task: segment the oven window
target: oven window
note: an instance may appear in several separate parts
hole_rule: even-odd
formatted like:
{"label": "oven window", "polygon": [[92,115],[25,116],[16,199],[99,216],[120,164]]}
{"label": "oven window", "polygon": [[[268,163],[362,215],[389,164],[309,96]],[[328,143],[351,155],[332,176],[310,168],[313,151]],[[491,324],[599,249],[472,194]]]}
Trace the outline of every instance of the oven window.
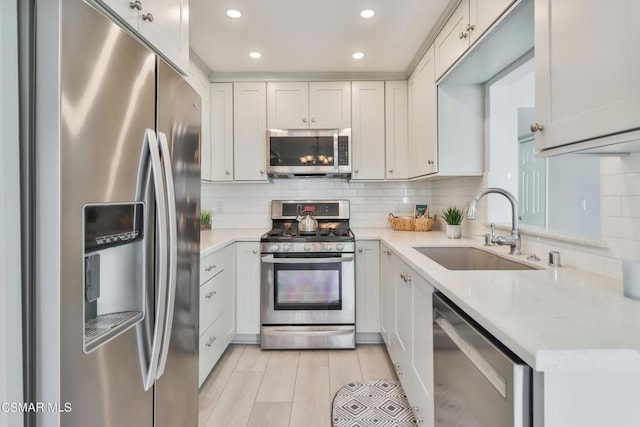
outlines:
{"label": "oven window", "polygon": [[303,264],[275,264],[274,310],[342,310],[342,272],[341,263]]}

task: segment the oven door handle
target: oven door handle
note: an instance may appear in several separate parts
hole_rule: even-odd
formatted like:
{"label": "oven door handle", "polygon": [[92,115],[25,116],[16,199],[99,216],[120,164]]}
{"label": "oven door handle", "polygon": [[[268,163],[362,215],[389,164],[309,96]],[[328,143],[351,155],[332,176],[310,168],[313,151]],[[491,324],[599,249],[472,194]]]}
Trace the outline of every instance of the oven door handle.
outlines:
{"label": "oven door handle", "polygon": [[262,333],[273,336],[290,336],[294,335],[315,336],[335,336],[352,334],[354,332],[353,328],[345,329],[333,329],[315,330],[311,331],[307,330],[301,331],[302,330],[282,329],[276,329],[270,328],[267,330],[263,329]]}
{"label": "oven door handle", "polygon": [[270,255],[266,256],[262,256],[260,260],[264,263],[279,264],[320,264],[340,262],[342,263],[346,262],[350,262],[354,260],[353,256],[334,257],[320,258],[277,258],[273,256]]}

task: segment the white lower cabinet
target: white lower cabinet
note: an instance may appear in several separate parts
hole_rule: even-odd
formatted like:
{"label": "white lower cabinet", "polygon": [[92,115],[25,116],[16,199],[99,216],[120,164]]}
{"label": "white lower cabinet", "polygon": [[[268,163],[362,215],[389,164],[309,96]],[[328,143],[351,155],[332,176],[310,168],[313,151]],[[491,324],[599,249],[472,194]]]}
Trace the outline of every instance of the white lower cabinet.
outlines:
{"label": "white lower cabinet", "polygon": [[200,327],[199,350],[199,386],[203,383],[235,334],[235,272],[234,267],[235,249],[232,244],[223,249],[202,257],[200,264],[200,284],[199,323]]}
{"label": "white lower cabinet", "polygon": [[382,335],[395,370],[418,420],[419,424],[431,427],[434,425],[433,407],[434,403],[432,327],[432,304],[431,299],[433,288],[419,275],[383,245],[380,260],[382,274],[382,304],[381,308],[383,331]]}
{"label": "white lower cabinet", "polygon": [[376,333],[380,333],[380,275],[379,262],[380,258],[379,245],[379,241],[362,241],[358,240],[356,243],[355,266],[356,308],[356,334]]}
{"label": "white lower cabinet", "polygon": [[238,242],[236,245],[236,288],[237,293],[236,304],[236,333],[239,335],[256,335],[260,333],[260,242]]}

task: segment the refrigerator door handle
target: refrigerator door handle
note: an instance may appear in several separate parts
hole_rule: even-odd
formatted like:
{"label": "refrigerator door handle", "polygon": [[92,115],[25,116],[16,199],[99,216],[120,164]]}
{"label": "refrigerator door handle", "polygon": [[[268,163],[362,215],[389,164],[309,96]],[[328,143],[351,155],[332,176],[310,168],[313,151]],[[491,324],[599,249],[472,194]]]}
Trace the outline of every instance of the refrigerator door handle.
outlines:
{"label": "refrigerator door handle", "polygon": [[[144,145],[138,180],[140,184],[143,173],[150,163],[158,214],[156,217],[158,233],[158,239],[156,247],[159,252],[159,259],[167,260],[167,243],[168,238],[166,198],[163,180],[163,173],[158,142],[155,131],[151,129],[145,129]],[[157,273],[157,301],[155,309],[155,322],[151,344],[151,350],[148,362],[143,332],[138,334],[138,349],[140,356],[144,390],[148,391],[152,388],[155,382],[162,341],[163,321],[165,314],[167,297],[166,293],[167,271],[161,266]],[[145,253],[145,260],[150,255]],[[148,210],[147,215],[152,214]]]}
{"label": "refrigerator door handle", "polygon": [[177,216],[174,183],[170,152],[166,136],[163,132],[159,132],[158,137],[162,162],[164,167],[165,187],[167,195],[168,217],[168,233],[169,239],[168,252],[168,280],[166,308],[164,323],[164,332],[162,342],[162,348],[157,371],[156,378],[160,378],[163,374],[165,370],[171,338],[175,302],[175,298],[177,275]]}

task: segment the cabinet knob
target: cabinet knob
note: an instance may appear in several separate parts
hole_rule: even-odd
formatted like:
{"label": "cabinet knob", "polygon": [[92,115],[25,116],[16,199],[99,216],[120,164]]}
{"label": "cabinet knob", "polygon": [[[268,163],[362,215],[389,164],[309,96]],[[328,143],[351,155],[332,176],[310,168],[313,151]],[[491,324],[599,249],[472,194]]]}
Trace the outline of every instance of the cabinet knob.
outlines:
{"label": "cabinet knob", "polygon": [[430,165],[433,165],[434,163],[434,161],[433,160],[429,160],[426,162]]}
{"label": "cabinet knob", "polygon": [[150,23],[154,21],[154,18],[152,14],[150,13],[146,13],[148,14],[143,14],[142,17],[143,20],[146,21],[150,22]]}
{"label": "cabinet knob", "polygon": [[216,268],[216,265],[210,265],[204,269],[206,270],[204,271],[208,272]]}
{"label": "cabinet knob", "polygon": [[466,31],[469,32],[475,30],[475,25],[471,24],[468,24],[466,28]]}
{"label": "cabinet knob", "polygon": [[360,247],[358,250],[359,253],[362,253],[363,251],[362,247],[361,249]]}
{"label": "cabinet knob", "polygon": [[390,168],[388,172],[390,173],[393,173],[394,169],[392,168],[391,170]]}
{"label": "cabinet knob", "polygon": [[137,9],[138,11],[142,10],[142,2],[141,4],[140,0],[136,0],[134,1],[130,1],[130,3],[129,4],[131,9]]}
{"label": "cabinet knob", "polygon": [[468,37],[468,33],[466,32],[460,32],[459,35],[459,39],[464,39]]}
{"label": "cabinet knob", "polygon": [[259,174],[263,174],[266,172],[263,170],[258,171],[261,173]]}
{"label": "cabinet knob", "polygon": [[543,131],[544,130],[544,126],[542,124],[535,122],[531,124],[530,129],[533,132]]}
{"label": "cabinet knob", "polygon": [[354,172],[355,173],[359,173],[359,169],[355,169]]}
{"label": "cabinet knob", "polygon": [[316,121],[316,119],[312,117],[311,120],[312,123],[315,123]]}
{"label": "cabinet knob", "polygon": [[307,118],[305,117],[303,117],[302,120],[303,123],[307,123]]}
{"label": "cabinet knob", "polygon": [[252,252],[253,254],[257,254],[258,252],[258,250],[257,249],[253,249]]}
{"label": "cabinet knob", "polygon": [[225,173],[226,175],[230,175],[230,171],[228,170],[226,170]]}

